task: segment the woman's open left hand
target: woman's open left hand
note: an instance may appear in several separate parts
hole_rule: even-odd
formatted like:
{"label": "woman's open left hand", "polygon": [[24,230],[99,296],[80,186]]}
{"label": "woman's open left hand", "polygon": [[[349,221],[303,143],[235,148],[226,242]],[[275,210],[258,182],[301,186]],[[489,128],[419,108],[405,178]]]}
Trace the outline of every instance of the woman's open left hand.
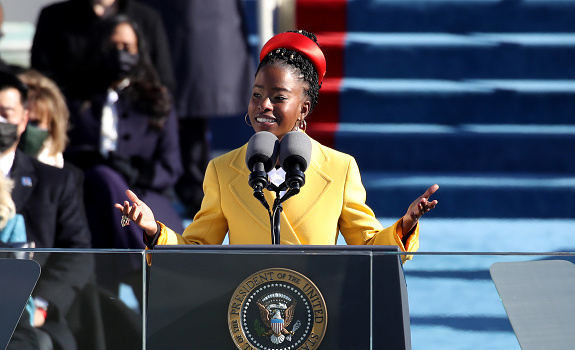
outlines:
{"label": "woman's open left hand", "polygon": [[412,230],[418,222],[419,218],[429,211],[435,208],[438,203],[437,199],[430,202],[429,197],[433,194],[439,189],[439,185],[435,184],[426,190],[426,192],[414,201],[412,202],[403,218],[402,229],[404,234],[405,234]]}
{"label": "woman's open left hand", "polygon": [[[126,190],[126,194],[129,200],[124,201],[123,205],[116,203],[115,206],[122,214],[142,228],[150,236],[154,236],[157,231],[157,224],[152,210],[130,190]],[[129,201],[133,204],[131,206]]]}

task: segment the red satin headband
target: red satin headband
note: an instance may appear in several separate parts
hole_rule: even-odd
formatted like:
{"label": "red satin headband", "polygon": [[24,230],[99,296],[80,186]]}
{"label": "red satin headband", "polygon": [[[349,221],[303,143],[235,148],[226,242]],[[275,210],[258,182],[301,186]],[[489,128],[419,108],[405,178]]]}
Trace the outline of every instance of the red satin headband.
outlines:
{"label": "red satin headband", "polygon": [[268,41],[263,47],[260,54],[260,63],[266,55],[273,50],[280,48],[284,48],[295,51],[303,55],[310,60],[318,73],[319,82],[320,86],[326,73],[326,60],[324,54],[315,42],[311,39],[302,34],[289,32],[277,34]]}

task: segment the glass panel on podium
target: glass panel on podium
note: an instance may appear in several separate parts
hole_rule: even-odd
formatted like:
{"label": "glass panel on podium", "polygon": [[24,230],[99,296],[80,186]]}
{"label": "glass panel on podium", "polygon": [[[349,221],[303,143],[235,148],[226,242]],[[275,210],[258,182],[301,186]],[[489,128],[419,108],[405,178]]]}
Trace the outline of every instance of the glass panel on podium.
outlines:
{"label": "glass panel on podium", "polygon": [[[238,316],[236,303],[250,300],[249,305],[262,304],[266,310],[254,309],[247,316],[249,336],[263,345],[260,334],[272,339],[270,331],[277,330],[274,346],[300,342],[300,348],[326,349],[351,348],[364,349],[413,347],[434,350],[488,347],[492,350],[520,350],[525,337],[517,330],[538,321],[545,325],[543,337],[528,331],[528,335],[546,346],[551,344],[543,338],[553,334],[554,346],[566,333],[545,319],[561,319],[561,329],[573,329],[575,325],[568,325],[575,304],[568,296],[573,281],[556,266],[542,277],[558,279],[561,283],[542,283],[528,274],[509,272],[515,278],[529,276],[522,279],[523,287],[519,288],[507,276],[502,279],[512,289],[502,290],[489,271],[495,266],[548,266],[547,261],[558,261],[563,267],[575,262],[575,253],[553,253],[419,252],[400,269],[398,252],[390,251],[363,251],[354,247],[270,247],[215,247],[211,246],[152,252],[124,250],[0,249],[0,257],[8,259],[34,257],[43,267],[40,278],[63,276],[59,268],[67,270],[67,283],[76,291],[65,320],[81,350],[93,350],[181,348],[173,345],[176,338],[185,342],[183,347],[236,349],[233,335],[244,320],[239,317],[236,328],[229,326],[229,315]],[[323,330],[315,324],[326,314],[327,324],[321,343],[301,342],[307,311],[314,322],[313,333]],[[550,303],[540,319],[526,319],[516,312],[527,313],[544,308],[533,291],[549,287],[553,291],[541,302]],[[277,284],[290,290],[275,290],[267,284],[271,276],[277,279]],[[390,327],[404,327],[396,338],[387,337]],[[319,293],[325,301],[325,309],[319,312],[317,307]],[[243,291],[258,291],[251,299],[243,298]],[[403,338],[405,343],[398,347],[391,341]],[[516,298],[528,296],[525,306]],[[221,337],[209,336],[215,331],[221,332]],[[152,257],[152,266],[146,264],[148,255]],[[288,313],[294,299],[298,304]],[[216,346],[204,346],[209,340]],[[401,297],[402,305],[394,301]]]}
{"label": "glass panel on podium", "polygon": [[146,339],[148,349],[180,348],[193,344],[195,348],[226,349],[317,349],[380,349],[384,348],[403,349],[410,348],[409,319],[405,284],[397,247],[266,246],[172,246],[155,249],[151,254]]}
{"label": "glass panel on podium", "polygon": [[[144,252],[140,250],[104,250],[38,249],[7,249],[0,249],[0,257],[11,260],[16,259],[34,259],[40,266],[40,276],[32,293],[50,301],[47,312],[49,318],[42,329],[49,333],[55,329],[69,341],[75,342],[78,349],[87,350],[143,350],[143,302],[145,274]],[[10,346],[27,349],[26,337],[30,342],[31,327],[30,320],[33,310],[29,311],[25,309],[10,341]],[[4,285],[14,285],[14,280],[1,280]],[[65,316],[60,315],[63,309],[67,310]],[[19,274],[27,272],[20,269]]]}

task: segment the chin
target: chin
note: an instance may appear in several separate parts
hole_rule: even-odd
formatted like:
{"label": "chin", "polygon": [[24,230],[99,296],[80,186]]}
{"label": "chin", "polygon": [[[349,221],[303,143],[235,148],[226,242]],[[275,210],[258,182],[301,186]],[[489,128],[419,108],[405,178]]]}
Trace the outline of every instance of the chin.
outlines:
{"label": "chin", "polygon": [[273,133],[275,136],[276,132],[276,128],[274,126],[276,125],[262,124],[257,124],[254,128],[256,132],[263,131],[267,131]]}

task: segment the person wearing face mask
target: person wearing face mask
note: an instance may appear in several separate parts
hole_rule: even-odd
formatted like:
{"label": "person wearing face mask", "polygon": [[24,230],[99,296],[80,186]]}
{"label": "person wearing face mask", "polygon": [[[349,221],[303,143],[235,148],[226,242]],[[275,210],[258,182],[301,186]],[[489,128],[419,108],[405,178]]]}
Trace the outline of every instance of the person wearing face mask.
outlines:
{"label": "person wearing face mask", "polygon": [[[68,248],[75,249],[90,248],[90,234],[83,208],[79,201],[75,187],[76,180],[73,172],[44,164],[16,148],[28,124],[29,112],[27,105],[27,87],[13,74],[0,71],[0,144],[0,174],[11,179],[14,185],[11,195],[17,213],[24,218],[27,242],[33,242],[37,248]],[[77,349],[73,333],[67,323],[66,316],[70,310],[79,291],[87,284],[93,273],[93,261],[91,256],[86,254],[56,254],[45,252],[35,252],[33,258],[41,265],[42,273],[33,292],[36,307],[32,320],[33,328],[31,332],[27,324],[20,323],[15,333],[22,336],[13,337],[7,349],[55,349],[72,350]]]}
{"label": "person wearing face mask", "polygon": [[25,153],[35,157],[43,163],[62,168],[64,165],[63,153],[68,141],[67,133],[68,129],[69,113],[65,99],[57,85],[50,79],[41,73],[33,69],[30,69],[18,74],[18,78],[28,87],[28,104],[30,119],[28,125],[19,142],[18,148]]}
{"label": "person wearing face mask", "polygon": [[[138,26],[128,17],[119,15],[103,20],[98,29],[99,37],[95,39],[89,68],[95,72],[93,79],[85,83],[93,87],[94,92],[89,99],[68,99],[70,118],[69,144],[64,153],[64,161],[72,163],[84,171],[84,201],[92,234],[92,243],[94,248],[119,248],[142,249],[141,231],[134,225],[126,230],[117,227],[117,223],[121,216],[111,205],[123,197],[126,186],[133,188],[151,204],[163,218],[177,227],[182,227],[182,220],[172,205],[171,191],[182,172],[176,118],[168,90],[160,81],[150,62],[145,42],[140,34]],[[141,261],[137,260],[130,266],[122,263],[105,273],[107,283],[113,280],[112,273],[118,273],[117,282],[122,281],[141,266]],[[115,293],[117,285],[107,286]]]}
{"label": "person wearing face mask", "polygon": [[63,153],[68,141],[67,135],[69,119],[69,113],[65,99],[58,86],[50,79],[41,73],[33,69],[29,69],[19,73],[18,77],[28,88],[28,96],[29,122],[18,144],[18,149],[46,164],[60,168],[65,168],[73,172],[76,179],[76,190],[79,200],[83,203],[83,175],[82,171],[69,162],[64,163]]}
{"label": "person wearing face mask", "polygon": [[31,67],[41,72],[56,82],[67,97],[82,98],[88,96],[91,92],[87,89],[86,80],[91,80],[91,72],[87,67],[87,53],[92,45],[92,35],[97,33],[102,21],[116,15],[126,15],[133,19],[139,26],[148,44],[148,50],[152,64],[158,73],[161,81],[173,92],[176,86],[171,60],[167,36],[163,21],[159,13],[153,8],[135,0],[66,0],[52,3],[42,8],[37,20],[36,29],[31,49]]}
{"label": "person wearing face mask", "polygon": [[0,153],[3,153],[13,146],[13,145],[17,140],[18,137],[17,132],[17,126],[13,124],[7,122],[6,118],[0,115]]}
{"label": "person wearing face mask", "polygon": [[114,82],[121,81],[129,76],[134,70],[140,59],[139,53],[129,51],[122,49],[117,49],[115,50],[110,50],[106,59],[106,67],[107,79]]}

